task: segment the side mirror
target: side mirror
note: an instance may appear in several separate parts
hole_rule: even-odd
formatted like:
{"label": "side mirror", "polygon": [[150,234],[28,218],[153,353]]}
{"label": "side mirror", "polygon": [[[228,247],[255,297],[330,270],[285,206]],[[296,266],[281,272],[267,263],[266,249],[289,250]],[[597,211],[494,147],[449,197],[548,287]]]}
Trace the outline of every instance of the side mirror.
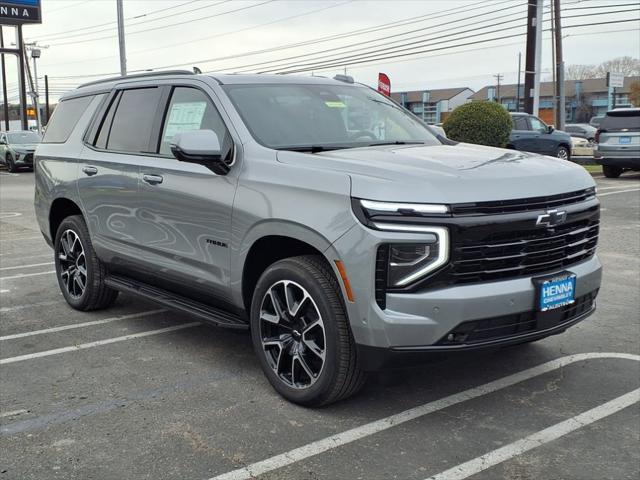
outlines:
{"label": "side mirror", "polygon": [[173,155],[180,161],[199,164],[205,166],[218,175],[226,175],[230,170],[229,166],[223,161],[220,142],[216,133],[211,130],[190,130],[176,133],[170,143],[170,148]]}
{"label": "side mirror", "polygon": [[547,129],[547,133],[554,133],[552,132],[556,129],[555,128],[553,125],[549,125]]}

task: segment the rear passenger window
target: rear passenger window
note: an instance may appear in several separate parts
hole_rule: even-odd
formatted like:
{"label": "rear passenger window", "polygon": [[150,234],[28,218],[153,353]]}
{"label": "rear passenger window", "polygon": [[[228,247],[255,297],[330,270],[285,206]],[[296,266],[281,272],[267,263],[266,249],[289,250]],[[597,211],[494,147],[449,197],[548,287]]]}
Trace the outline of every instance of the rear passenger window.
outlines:
{"label": "rear passenger window", "polygon": [[527,130],[529,129],[526,117],[522,116],[515,116],[511,118],[513,118],[514,128],[516,130]]}
{"label": "rear passenger window", "polygon": [[149,152],[150,137],[160,96],[160,88],[143,88],[123,91],[117,105],[113,104],[110,110],[116,108],[112,124],[109,120],[110,112],[102,126],[99,136],[99,141],[103,139],[103,130],[108,129],[111,124],[106,141],[106,149],[120,151],[139,153],[140,152]]}
{"label": "rear passenger window", "polygon": [[214,131],[217,135],[221,146],[222,158],[226,160],[231,154],[233,142],[229,133],[221,117],[212,102],[205,93],[198,89],[186,87],[176,87],[173,92],[163,127],[159,153],[171,156],[170,143],[175,134],[182,131],[206,129]]}
{"label": "rear passenger window", "polygon": [[66,142],[74,129],[80,118],[85,111],[91,101],[93,100],[94,96],[87,96],[76,98],[60,101],[47,125],[45,134],[42,143],[62,143]]}

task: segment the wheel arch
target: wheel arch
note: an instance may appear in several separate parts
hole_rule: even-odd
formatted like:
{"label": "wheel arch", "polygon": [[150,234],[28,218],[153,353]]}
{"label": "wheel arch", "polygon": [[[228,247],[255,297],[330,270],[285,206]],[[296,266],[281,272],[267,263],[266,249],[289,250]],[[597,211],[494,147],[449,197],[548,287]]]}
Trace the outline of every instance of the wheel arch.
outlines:
{"label": "wheel arch", "polygon": [[261,274],[272,264],[279,260],[300,255],[318,255],[325,260],[338,279],[337,268],[326,253],[332,243],[328,239],[305,226],[294,223],[267,221],[262,222],[248,233],[238,250],[239,254],[236,259],[237,268],[232,268],[236,278],[232,278],[232,283],[241,287],[237,290],[235,301],[249,312],[254,288]]}
{"label": "wheel arch", "polygon": [[82,212],[78,204],[71,200],[65,197],[58,197],[52,203],[49,212],[49,231],[53,243],[55,239],[58,228],[64,219],[73,215],[82,215]]}

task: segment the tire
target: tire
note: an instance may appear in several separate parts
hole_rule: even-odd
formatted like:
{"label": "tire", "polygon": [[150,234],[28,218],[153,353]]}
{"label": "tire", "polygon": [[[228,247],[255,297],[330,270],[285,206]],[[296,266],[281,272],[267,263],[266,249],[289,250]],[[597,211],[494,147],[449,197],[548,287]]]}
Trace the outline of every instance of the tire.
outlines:
{"label": "tire", "polygon": [[617,178],[623,173],[623,169],[620,167],[613,166],[609,165],[603,165],[602,168],[605,177],[610,178]]}
{"label": "tire", "polygon": [[570,160],[570,152],[566,147],[562,146],[559,146],[556,152],[556,157],[563,160]]}
{"label": "tire", "polygon": [[103,309],[109,307],[116,299],[118,292],[105,285],[106,269],[104,265],[95,254],[86,224],[82,216],[74,215],[66,218],[61,222],[56,235],[54,245],[56,274],[59,286],[68,304],[76,310],[86,311]]}
{"label": "tire", "polygon": [[13,158],[11,154],[8,154],[6,158],[6,163],[8,171],[12,173],[16,173],[18,170],[14,162]]}
{"label": "tire", "polygon": [[263,370],[274,389],[287,400],[305,406],[321,406],[330,404],[355,394],[364,385],[365,373],[359,368],[355,343],[350,329],[338,283],[333,273],[322,257],[308,255],[289,258],[277,262],[267,268],[260,278],[254,291],[251,309],[251,328],[253,345]]}

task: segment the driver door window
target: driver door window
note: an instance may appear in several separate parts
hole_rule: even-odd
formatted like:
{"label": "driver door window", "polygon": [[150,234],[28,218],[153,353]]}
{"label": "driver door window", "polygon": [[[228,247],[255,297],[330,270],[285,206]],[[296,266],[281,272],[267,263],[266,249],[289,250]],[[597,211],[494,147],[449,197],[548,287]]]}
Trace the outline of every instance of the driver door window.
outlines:
{"label": "driver door window", "polygon": [[540,120],[536,117],[529,117],[529,118],[531,125],[532,130],[542,133],[545,133],[547,130],[547,126]]}
{"label": "driver door window", "polygon": [[206,129],[214,131],[217,135],[222,149],[222,158],[229,161],[232,154],[232,139],[216,108],[208,97],[202,91],[195,88],[183,87],[175,87],[166,115],[161,138],[159,153],[163,155],[171,156],[170,143],[175,134],[182,131]]}

